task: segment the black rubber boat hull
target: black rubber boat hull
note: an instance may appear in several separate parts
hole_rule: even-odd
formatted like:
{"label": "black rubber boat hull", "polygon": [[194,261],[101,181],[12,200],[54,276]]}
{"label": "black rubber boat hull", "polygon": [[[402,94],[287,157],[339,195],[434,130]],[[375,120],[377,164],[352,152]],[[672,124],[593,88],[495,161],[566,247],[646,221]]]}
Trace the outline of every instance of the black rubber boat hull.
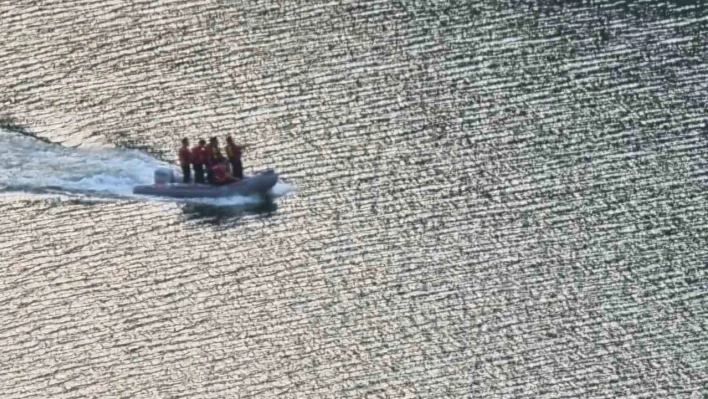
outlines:
{"label": "black rubber boat hull", "polygon": [[271,188],[277,183],[278,175],[272,170],[267,170],[251,176],[247,176],[243,179],[235,183],[221,186],[216,186],[205,184],[191,184],[175,183],[144,185],[134,187],[133,194],[175,198],[219,198],[237,196],[250,196],[255,195],[264,196],[268,196]]}

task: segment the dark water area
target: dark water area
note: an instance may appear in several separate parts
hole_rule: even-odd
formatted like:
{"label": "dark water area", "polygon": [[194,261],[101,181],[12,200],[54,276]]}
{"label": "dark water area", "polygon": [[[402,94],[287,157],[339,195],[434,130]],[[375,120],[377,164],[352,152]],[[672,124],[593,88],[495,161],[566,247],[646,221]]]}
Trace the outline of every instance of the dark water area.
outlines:
{"label": "dark water area", "polygon": [[[708,170],[708,9],[703,1],[489,1],[240,2],[228,0],[0,1],[0,240],[0,393],[3,398],[206,398],[265,397],[702,398],[708,385],[708,209],[706,205]],[[130,196],[130,186],[152,177],[152,168],[175,160],[179,139],[230,135],[253,146],[245,155],[247,172],[273,166],[294,191],[269,205],[229,206],[148,201]]]}

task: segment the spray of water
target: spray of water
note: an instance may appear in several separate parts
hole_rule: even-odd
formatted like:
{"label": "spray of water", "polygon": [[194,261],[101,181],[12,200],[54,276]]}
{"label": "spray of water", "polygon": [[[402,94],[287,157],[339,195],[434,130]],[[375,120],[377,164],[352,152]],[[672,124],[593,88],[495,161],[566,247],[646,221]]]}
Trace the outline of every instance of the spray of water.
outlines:
{"label": "spray of water", "polygon": [[[62,193],[109,197],[126,197],[157,201],[158,199],[136,196],[132,194],[133,187],[137,185],[152,184],[154,169],[171,166],[139,151],[134,150],[99,147],[87,147],[69,148],[46,143],[24,135],[0,130],[0,191],[20,191],[34,193]],[[247,197],[232,197],[217,199],[192,199],[181,202],[202,203],[215,206],[231,206],[250,203],[259,199]],[[292,186],[279,182],[273,189],[275,197],[280,197],[292,191]]]}

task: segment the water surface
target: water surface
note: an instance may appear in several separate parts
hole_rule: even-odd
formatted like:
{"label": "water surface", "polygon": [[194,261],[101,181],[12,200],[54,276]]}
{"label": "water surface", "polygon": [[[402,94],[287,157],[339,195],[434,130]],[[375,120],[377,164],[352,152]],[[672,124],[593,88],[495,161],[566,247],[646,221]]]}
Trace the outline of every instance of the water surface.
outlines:
{"label": "water surface", "polygon": [[[44,141],[15,133],[0,134],[0,285],[0,390],[5,398],[349,397],[634,398],[701,397],[708,382],[707,314],[706,101],[708,90],[706,9],[702,2],[485,2],[340,1],[327,3],[199,1],[70,2],[0,1],[0,109]],[[244,162],[253,170],[274,166],[296,191],[265,211],[212,212],[190,205],[99,196],[71,185],[89,177],[84,167],[127,180],[106,182],[103,193],[151,178],[151,166],[173,161],[179,139],[228,135],[253,145]]]}

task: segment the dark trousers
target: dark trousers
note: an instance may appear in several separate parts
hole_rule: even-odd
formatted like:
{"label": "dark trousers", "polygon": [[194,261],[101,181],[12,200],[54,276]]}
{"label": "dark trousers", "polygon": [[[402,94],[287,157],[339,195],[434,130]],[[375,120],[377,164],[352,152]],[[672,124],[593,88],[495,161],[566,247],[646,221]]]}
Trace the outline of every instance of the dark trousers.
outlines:
{"label": "dark trousers", "polygon": [[241,179],[243,178],[243,168],[242,163],[240,159],[236,159],[238,160],[230,160],[232,172],[232,176],[236,178]]}
{"label": "dark trousers", "polygon": [[202,164],[195,164],[193,165],[195,177],[195,183],[201,183],[201,184],[205,183],[204,176],[204,169]]}
{"label": "dark trousers", "polygon": [[181,165],[183,176],[183,183],[190,183],[191,181],[191,174],[190,165],[188,164],[184,164],[182,165]]}
{"label": "dark trousers", "polygon": [[211,184],[215,183],[214,182],[214,176],[212,170],[212,169],[208,164],[206,168],[207,176],[207,182]]}

